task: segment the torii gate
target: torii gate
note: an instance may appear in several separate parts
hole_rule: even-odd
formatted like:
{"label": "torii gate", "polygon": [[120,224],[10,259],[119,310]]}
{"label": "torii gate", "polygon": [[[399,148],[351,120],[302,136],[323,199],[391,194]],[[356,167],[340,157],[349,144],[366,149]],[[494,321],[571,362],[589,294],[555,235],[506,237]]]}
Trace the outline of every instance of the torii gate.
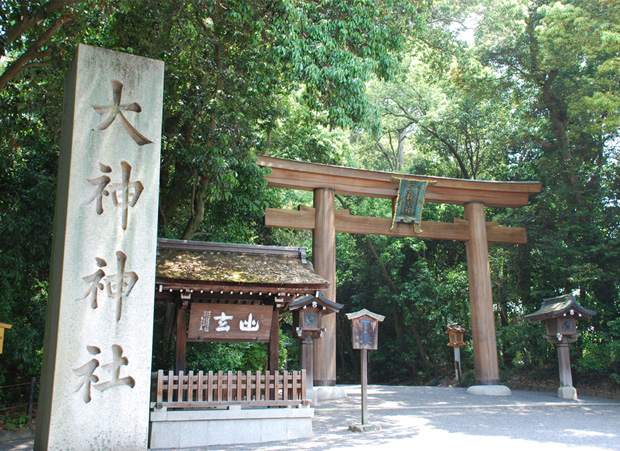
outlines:
{"label": "torii gate", "polygon": [[[499,385],[499,373],[488,249],[488,242],[523,244],[527,242],[526,229],[519,228],[500,227],[497,222],[486,222],[484,207],[522,207],[528,204],[529,195],[540,192],[541,182],[506,182],[478,181],[421,176],[414,178],[436,182],[427,188],[426,202],[464,205],[465,219],[454,218],[454,223],[421,222],[421,232],[415,233],[411,224],[398,224],[391,232],[392,219],[349,215],[349,210],[335,210],[335,194],[395,199],[400,185],[392,181],[392,177],[404,177],[400,174],[294,161],[259,155],[258,165],[272,169],[272,173],[266,176],[268,186],[309,191],[314,191],[314,208],[302,207],[298,210],[266,209],[265,226],[313,230],[313,262],[315,271],[331,283],[325,294],[332,301],[336,302],[335,272],[335,233],[340,232],[465,241],[468,267],[471,317],[474,352],[475,383],[480,386]],[[314,386],[334,386],[336,382],[336,322],[334,313],[322,318],[327,330],[314,346]]]}

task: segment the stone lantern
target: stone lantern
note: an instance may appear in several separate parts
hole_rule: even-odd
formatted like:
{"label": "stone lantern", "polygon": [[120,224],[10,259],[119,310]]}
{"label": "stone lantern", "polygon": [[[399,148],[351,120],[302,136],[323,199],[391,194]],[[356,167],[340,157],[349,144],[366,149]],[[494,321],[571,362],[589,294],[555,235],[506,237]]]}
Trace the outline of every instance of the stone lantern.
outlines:
{"label": "stone lantern", "polygon": [[294,338],[302,340],[302,350],[301,367],[306,370],[307,386],[307,397],[315,401],[313,386],[314,377],[313,370],[313,340],[320,338],[325,330],[322,326],[322,319],[323,315],[334,312],[338,312],[344,305],[337,303],[331,301],[324,296],[321,291],[317,291],[314,295],[310,294],[297,298],[290,304],[289,309],[293,314]]}
{"label": "stone lantern", "polygon": [[544,299],[541,308],[537,311],[524,317],[532,321],[545,321],[546,327],[546,332],[544,336],[548,342],[557,345],[559,365],[560,385],[558,389],[558,398],[577,400],[577,390],[573,387],[568,344],[576,342],[581,334],[577,332],[576,319],[588,319],[597,313],[587,309],[578,304],[574,292],[563,296]]}

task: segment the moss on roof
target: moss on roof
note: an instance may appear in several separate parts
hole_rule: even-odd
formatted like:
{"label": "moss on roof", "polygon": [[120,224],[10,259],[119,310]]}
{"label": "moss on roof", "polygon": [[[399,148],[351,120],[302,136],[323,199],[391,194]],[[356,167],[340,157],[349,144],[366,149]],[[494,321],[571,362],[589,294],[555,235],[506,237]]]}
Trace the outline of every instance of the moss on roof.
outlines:
{"label": "moss on roof", "polygon": [[328,285],[328,282],[313,271],[310,264],[304,264],[299,256],[265,253],[252,253],[164,248],[160,248],[158,252],[156,277],[160,278],[202,282],[239,283],[292,285]]}

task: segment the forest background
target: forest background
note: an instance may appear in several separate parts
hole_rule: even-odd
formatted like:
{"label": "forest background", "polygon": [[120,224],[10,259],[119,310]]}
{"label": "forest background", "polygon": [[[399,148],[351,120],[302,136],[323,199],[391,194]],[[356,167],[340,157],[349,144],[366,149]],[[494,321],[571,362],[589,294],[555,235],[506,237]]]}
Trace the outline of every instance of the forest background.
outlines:
{"label": "forest background", "polygon": [[[618,240],[620,171],[620,0],[355,0],[221,0],[149,1],[11,0],[0,3],[0,322],[11,324],[0,360],[0,386],[17,384],[39,375],[46,308],[64,77],[78,42],[162,60],[166,63],[159,219],[159,237],[273,245],[312,246],[309,232],[266,228],[263,224],[264,208],[311,205],[311,194],[267,188],[256,154],[376,170],[468,179],[543,182],[542,192],[521,209],[487,209],[487,219],[528,230],[527,245],[490,245],[493,292],[502,379],[557,380],[556,350],[543,339],[543,326],[525,321],[522,316],[538,309],[542,299],[579,290],[579,303],[598,312],[594,318],[578,323],[583,337],[571,348],[575,384],[598,383],[616,391],[620,386],[620,245]],[[350,328],[342,314],[364,308],[387,316],[380,328],[380,350],[371,353],[370,382],[392,384],[434,384],[454,371],[444,326],[455,322],[470,328],[465,245],[460,242],[337,234],[337,301],[346,305],[338,317],[338,382],[358,381],[358,355],[350,349]],[[258,344],[202,344],[189,349],[188,366],[203,369],[259,369],[267,363],[265,349]],[[157,308],[154,366],[170,368],[173,333],[163,308]],[[386,200],[338,196],[339,205],[355,214],[390,217],[392,205]],[[426,204],[424,220],[449,222],[463,216],[462,207]],[[282,333],[283,366],[298,367],[296,341]],[[471,345],[462,350],[465,384],[473,382]],[[11,402],[9,392],[1,391],[0,407]]]}

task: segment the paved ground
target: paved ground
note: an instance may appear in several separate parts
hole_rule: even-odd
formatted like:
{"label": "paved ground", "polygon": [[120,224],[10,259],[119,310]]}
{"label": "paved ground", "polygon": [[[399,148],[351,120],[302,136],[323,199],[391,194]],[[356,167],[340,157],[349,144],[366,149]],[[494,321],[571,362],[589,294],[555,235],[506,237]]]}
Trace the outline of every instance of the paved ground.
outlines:
{"label": "paved ground", "polygon": [[[561,401],[552,393],[516,391],[510,397],[487,397],[467,395],[462,388],[369,386],[369,422],[382,426],[380,431],[362,433],[348,432],[348,425],[360,423],[360,386],[347,386],[348,399],[326,401],[315,407],[314,435],[311,439],[253,445],[213,446],[203,450],[242,451],[249,450],[272,451],[321,450],[431,450],[555,451],[566,450],[585,451],[620,450],[620,403],[598,398],[583,398],[578,401]],[[0,443],[0,450],[31,450],[33,445],[31,439]]]}

